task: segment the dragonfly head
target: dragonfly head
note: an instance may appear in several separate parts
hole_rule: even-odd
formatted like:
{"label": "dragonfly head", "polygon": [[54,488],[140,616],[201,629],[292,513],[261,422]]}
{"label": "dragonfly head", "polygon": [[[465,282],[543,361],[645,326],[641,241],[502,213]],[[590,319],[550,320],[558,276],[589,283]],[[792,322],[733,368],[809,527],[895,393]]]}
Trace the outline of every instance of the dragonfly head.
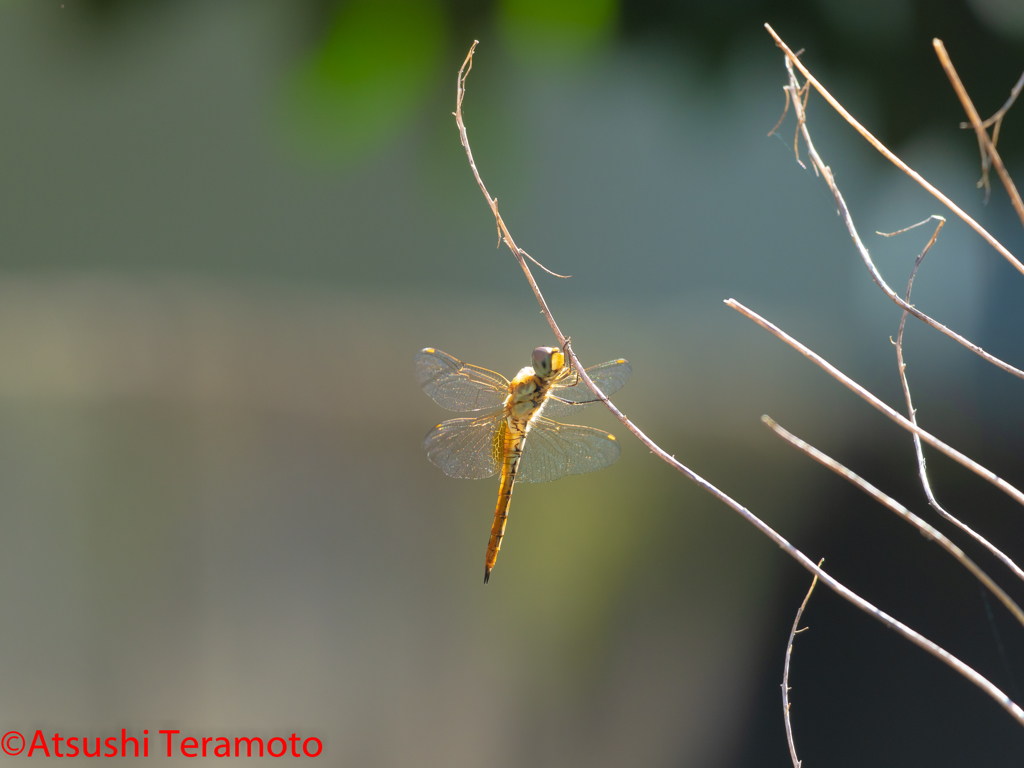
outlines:
{"label": "dragonfly head", "polygon": [[533,366],[536,375],[543,377],[547,377],[561,370],[564,366],[564,354],[560,349],[549,347],[536,347],[532,354]]}

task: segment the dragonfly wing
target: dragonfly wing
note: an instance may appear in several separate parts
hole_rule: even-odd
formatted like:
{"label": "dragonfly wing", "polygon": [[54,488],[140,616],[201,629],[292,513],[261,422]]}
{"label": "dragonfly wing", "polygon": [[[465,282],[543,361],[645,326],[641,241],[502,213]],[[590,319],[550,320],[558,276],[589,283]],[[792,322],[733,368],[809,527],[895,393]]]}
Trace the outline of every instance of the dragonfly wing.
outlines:
{"label": "dragonfly wing", "polygon": [[479,367],[466,364],[447,354],[431,348],[422,349],[415,357],[416,377],[421,387],[437,404],[449,410],[464,412],[494,409],[502,407],[509,393],[509,382],[501,374]]}
{"label": "dragonfly wing", "polygon": [[453,478],[466,479],[480,479],[493,476],[500,470],[502,462],[502,446],[499,431],[504,422],[502,411],[485,417],[452,419],[439,424],[430,431],[423,442],[429,460]]}
{"label": "dragonfly wing", "polygon": [[[579,411],[596,398],[594,394],[574,372],[568,372],[566,377],[554,385],[544,410],[545,415],[559,418],[569,416]],[[632,371],[631,365],[624,358],[600,364],[586,369],[587,374],[604,395],[610,395],[620,389],[625,383]],[[560,398],[574,404],[563,403],[552,398]]]}
{"label": "dragonfly wing", "polygon": [[583,426],[562,424],[539,416],[533,422],[525,443],[516,478],[523,482],[548,482],[564,476],[592,472],[613,464],[620,457],[620,448],[614,436],[601,430]]}

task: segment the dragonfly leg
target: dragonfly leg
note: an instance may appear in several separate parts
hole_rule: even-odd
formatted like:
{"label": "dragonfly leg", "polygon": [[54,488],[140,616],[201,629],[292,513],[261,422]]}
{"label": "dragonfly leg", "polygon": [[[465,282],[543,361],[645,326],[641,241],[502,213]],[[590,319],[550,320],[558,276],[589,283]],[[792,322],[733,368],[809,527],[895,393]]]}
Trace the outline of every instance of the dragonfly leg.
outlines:
{"label": "dragonfly leg", "polygon": [[603,402],[604,398],[581,401],[572,401],[553,395],[549,395],[550,399],[554,400],[560,403],[571,406],[583,406],[599,402]]}

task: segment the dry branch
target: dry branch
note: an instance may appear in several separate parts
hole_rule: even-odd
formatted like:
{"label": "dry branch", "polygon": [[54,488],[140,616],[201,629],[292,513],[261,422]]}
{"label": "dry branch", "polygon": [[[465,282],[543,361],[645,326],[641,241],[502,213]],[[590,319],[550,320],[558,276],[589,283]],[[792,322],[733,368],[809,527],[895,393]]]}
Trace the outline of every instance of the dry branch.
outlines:
{"label": "dry branch", "polygon": [[924,430],[901,415],[862,386],[851,379],[814,352],[767,320],[734,299],[727,299],[724,304],[736,310],[770,332],[809,359],[905,429],[920,436],[922,440],[990,482],[1019,503],[1024,505],[1024,493],[981,465]]}
{"label": "dry branch", "polygon": [[[956,71],[941,40],[934,37],[933,43],[936,53],[977,135],[982,154],[983,166],[987,166],[987,160],[991,161],[1010,197],[1019,218],[1024,226],[1024,204],[996,148],[995,143],[988,133]],[[985,178],[987,187],[987,172]]]}
{"label": "dry branch", "polygon": [[786,55],[805,77],[839,114],[885,157],[902,170],[945,205],[980,235],[1020,272],[1024,275],[1024,265],[1008,249],[964,211],[888,149],[850,114],[810,73],[793,52],[769,25],[765,24],[766,29]]}
{"label": "dry branch", "polygon": [[[1003,118],[1016,100],[1024,86],[1024,72],[1011,90],[1010,96],[1000,109],[990,117],[981,123],[984,129],[994,126],[991,138],[991,142],[993,146],[997,145]],[[981,149],[982,169],[982,177],[977,186],[985,188],[985,202],[987,203],[990,193],[989,170],[991,162],[985,151],[983,145]],[[975,128],[970,122],[960,122],[960,128]]]}
{"label": "dry branch", "polygon": [[[950,513],[938,503],[933,493],[927,472],[926,463],[920,437],[915,433],[913,439],[917,459],[919,476],[929,504],[944,518],[973,538],[1014,572],[1018,578],[1024,580],[1024,571],[1014,561],[985,538]],[[900,378],[907,405],[909,419],[917,426],[916,411],[913,406],[903,354],[903,337],[908,313],[905,309],[902,315],[895,344]],[[923,259],[934,243],[945,221],[942,217],[934,216],[927,220],[886,236],[899,234],[934,219],[939,219],[939,223],[934,233],[916,260],[908,281],[905,297],[905,301],[909,303],[914,279]]]}
{"label": "dry branch", "polygon": [[[798,120],[798,131],[803,133],[812,165],[826,180],[835,197],[839,213],[844,219],[852,239],[874,280],[892,300],[903,308],[903,312],[897,344],[897,352],[901,378],[913,426],[917,426],[902,362],[902,338],[906,316],[910,313],[954,339],[1003,370],[1020,377],[1023,372],[991,355],[921,312],[911,305],[909,287],[905,298],[898,297],[880,275],[858,234],[850,212],[829,168],[823,161],[815,148],[807,126],[805,106],[807,100],[792,99]],[[942,515],[974,538],[1011,569],[1020,578],[1024,579],[1024,572],[1010,558],[979,534],[942,508],[935,500],[928,482],[919,434],[913,433],[918,456],[919,470],[930,503]],[[790,91],[799,92],[806,90],[808,81],[802,86],[796,81],[792,63],[795,59],[786,57],[786,65],[790,83],[786,90],[788,107]],[[915,273],[923,258],[934,242],[938,228],[913,267]],[[883,235],[887,237],[901,233],[914,227],[908,227],[898,232]],[[943,217],[932,217],[940,219],[944,223]],[[913,274],[909,280],[912,285]]]}
{"label": "dry branch", "polygon": [[[830,169],[817,152],[807,126],[805,109],[806,99],[801,103],[800,99],[793,98],[793,104],[798,120],[798,132],[802,133],[808,150],[808,154],[815,172],[823,176],[834,196],[838,210],[846,225],[852,239],[873,280],[894,303],[917,318],[956,341],[995,366],[1019,378],[1024,379],[1024,371],[990,354],[977,345],[922,312],[902,299],[886,282],[876,267],[868,250],[860,238],[849,210]],[[800,86],[793,71],[791,60],[787,57],[786,65],[790,83],[787,90],[797,94],[807,87],[807,82]]]}
{"label": "dry branch", "polygon": [[497,203],[487,192],[472,155],[462,114],[462,106],[465,93],[465,79],[471,67],[473,54],[478,41],[474,41],[458,74],[457,83],[457,107],[454,113],[461,140],[475,178],[491,209],[502,237],[519,264],[554,334],[567,353],[580,378],[598,400],[602,401],[612,414],[654,454],[743,517],[827,586],[846,600],[942,661],[981,689],[1009,713],[1020,725],[1024,726],[1024,711],[996,686],[969,666],[924,636],[898,621],[852,591],[825,572],[778,533],[746,508],[670,455],[648,437],[621,412],[596,386],[587,374],[571,346],[569,338],[564,335],[555,320],[524,257],[524,252],[516,246],[498,211]]}
{"label": "dry branch", "polygon": [[[1023,73],[1011,90],[1011,93],[1007,100],[999,110],[981,124],[986,128],[996,125],[996,133],[1003,118],[1016,100],[1024,86],[1024,73]],[[960,128],[972,128],[973,126],[969,123],[964,122],[960,124]]]}
{"label": "dry branch", "polygon": [[[785,658],[782,691],[784,718],[788,744],[794,768],[801,768],[802,762],[798,759],[791,725],[790,712],[791,705],[789,701],[788,693],[790,689],[788,684],[791,656],[796,634],[805,630],[798,628],[799,622],[817,583],[818,578],[815,574],[809,589],[796,614],[789,637]],[[825,559],[821,559],[818,564],[819,569]]]}
{"label": "dry branch", "polygon": [[779,436],[812,458],[861,489],[877,501],[896,513],[899,517],[913,526],[927,539],[934,541],[977,578],[979,582],[995,595],[1019,622],[1024,627],[1024,614],[1019,607],[999,586],[958,547],[943,534],[907,509],[902,505],[835,460],[783,428],[768,416],[762,416],[762,421]]}

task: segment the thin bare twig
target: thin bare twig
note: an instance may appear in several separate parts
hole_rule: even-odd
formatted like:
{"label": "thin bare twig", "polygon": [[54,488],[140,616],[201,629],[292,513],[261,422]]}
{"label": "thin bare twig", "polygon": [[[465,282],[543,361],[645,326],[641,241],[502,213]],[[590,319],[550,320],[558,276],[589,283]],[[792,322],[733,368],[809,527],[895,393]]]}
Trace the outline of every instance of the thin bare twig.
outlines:
{"label": "thin bare twig", "polygon": [[482,181],[471,153],[461,110],[465,91],[465,77],[468,73],[475,47],[479,43],[475,41],[458,73],[456,120],[472,171],[495,217],[503,238],[517,260],[554,334],[567,353],[580,378],[598,400],[602,401],[612,414],[654,454],[720,501],[735,511],[831,589],[846,600],[946,664],[981,689],[1009,713],[1020,725],[1024,726],[1024,710],[982,675],[938,645],[879,609],[825,572],[783,537],[746,508],[670,455],[633,424],[595,385],[578,359],[567,338],[560,330],[520,250],[514,243]]}
{"label": "thin bare twig", "polygon": [[[947,511],[937,502],[931,487],[926,468],[926,464],[920,437],[914,432],[913,437],[920,479],[929,504],[944,518],[965,532],[1011,569],[1018,578],[1024,580],[1024,571],[1014,561],[985,538]],[[903,311],[895,344],[900,378],[906,400],[909,419],[917,426],[916,411],[913,406],[908,380],[906,376],[902,342],[908,312]],[[935,219],[939,219],[939,223],[934,233],[916,260],[907,285],[905,300],[909,303],[914,279],[923,259],[934,243],[946,219],[939,216],[933,216],[928,219],[894,233],[889,233],[884,236],[896,235]]]}
{"label": "thin bare twig", "polygon": [[779,436],[815,460],[858,487],[877,501],[887,507],[918,530],[924,537],[935,542],[952,556],[1000,600],[1023,627],[1024,625],[1024,611],[978,566],[958,547],[943,534],[899,503],[835,460],[783,428],[765,414],[761,420]]}
{"label": "thin bare twig", "polygon": [[[933,214],[926,219],[893,232],[886,232],[876,231],[876,234],[888,238],[900,235],[933,221],[939,222],[936,231],[927,245],[925,249],[925,253],[929,250],[937,238],[938,233],[947,220],[941,215]],[[918,264],[923,259],[924,253],[918,259]]]}
{"label": "thin bare twig", "polygon": [[[982,122],[982,127],[986,129],[994,125],[991,141],[993,146],[997,145],[1003,119],[1016,100],[1024,86],[1024,72],[1011,90],[1010,96],[1000,109],[989,118]],[[985,188],[985,200],[987,204],[990,194],[989,169],[992,164],[982,144],[981,148],[982,170],[982,177],[977,186]],[[975,127],[969,122],[960,122],[960,128],[965,129]]]}
{"label": "thin bare twig", "polygon": [[[982,152],[983,164],[987,157],[992,163],[1009,195],[1022,225],[1024,225],[1024,204],[996,148],[995,143],[986,130],[950,59],[942,41],[934,37],[933,46],[942,65],[975,130]],[[987,184],[987,172],[985,178]]]}
{"label": "thin bare twig", "polygon": [[[809,98],[809,85],[805,83],[804,87],[800,89],[790,89],[793,93],[793,104],[798,118],[797,125],[794,131],[794,143],[793,145],[795,160],[801,167],[806,169],[806,167],[800,158],[799,149],[799,141],[800,131],[805,121],[806,109],[807,102]],[[785,116],[785,111],[784,109],[783,119]]]}
{"label": "thin bare twig", "polygon": [[[790,89],[783,88],[786,98],[783,113],[778,122],[767,135],[769,137],[773,135],[782,124],[788,112],[790,101]],[[802,168],[806,168],[799,156],[798,142],[801,120],[798,119],[798,124],[794,134],[794,148],[795,160]],[[805,113],[807,101],[809,97],[809,85],[806,85],[804,89],[794,94],[793,99],[803,96],[803,112]],[[795,54],[798,56],[803,52],[803,48]]]}
{"label": "thin bare twig", "polygon": [[989,470],[910,421],[829,363],[823,358],[767,320],[734,299],[728,299],[724,303],[755,322],[795,349],[905,429],[920,436],[922,440],[940,451],[994,485],[1019,503],[1024,505],[1024,493]]}
{"label": "thin bare twig", "polygon": [[[1000,124],[1003,118],[1011,107],[1024,87],[1024,72],[1021,76],[1011,90],[1011,94],[1001,108],[989,118],[983,121],[982,125],[986,128],[990,127],[994,124]],[[974,127],[968,122],[962,122],[960,126],[963,130]]]}
{"label": "thin bare twig", "polygon": [[[806,629],[798,629],[799,622],[817,583],[818,578],[816,574],[809,589],[796,614],[789,638],[785,658],[782,692],[785,728],[792,761],[795,768],[801,768],[802,763],[797,756],[790,718],[790,711],[791,705],[788,699],[788,693],[790,689],[788,683],[791,657],[795,636]],[[818,563],[819,569],[824,561],[823,557]]]}
{"label": "thin bare twig", "polygon": [[945,205],[981,236],[1020,272],[1024,275],[1024,265],[1014,255],[983,227],[919,174],[902,161],[857,121],[850,114],[810,73],[793,52],[769,25],[765,24],[767,30],[775,40],[778,46],[783,49],[787,56],[805,77],[839,114],[885,157],[917,182]]}
{"label": "thin bare twig", "polygon": [[[990,354],[977,345],[922,312],[902,299],[886,282],[878,270],[858,233],[848,208],[831,171],[817,152],[807,126],[805,111],[799,100],[793,99],[793,105],[799,120],[799,129],[803,135],[813,167],[823,176],[833,194],[840,213],[855,245],[873,280],[894,303],[921,320],[1002,370],[1024,380],[1024,371]],[[807,82],[801,87],[797,81],[790,58],[785,59],[790,82],[789,89],[795,92],[807,87]]]}
{"label": "thin bare twig", "polygon": [[498,211],[497,199],[490,196],[476,166],[461,115],[461,107],[465,92],[465,80],[472,68],[472,59],[475,48],[479,42],[475,39],[459,73],[457,91],[457,109],[455,113],[462,143],[475,178],[495,217],[500,236],[528,271],[523,261],[523,257],[527,258],[548,273],[561,278],[566,278],[570,276],[554,273],[515,244],[510,235]]}
{"label": "thin bare twig", "polygon": [[768,132],[767,136],[770,137],[774,134],[782,124],[788,112],[790,103],[790,92],[788,88],[784,87],[785,100],[784,111],[776,124],[771,131]]}
{"label": "thin bare twig", "polygon": [[[522,249],[522,254],[528,259],[543,270],[545,272],[555,277],[563,279],[567,279],[571,277],[571,275],[562,275],[551,270]],[[497,202],[495,198],[495,205]]]}

